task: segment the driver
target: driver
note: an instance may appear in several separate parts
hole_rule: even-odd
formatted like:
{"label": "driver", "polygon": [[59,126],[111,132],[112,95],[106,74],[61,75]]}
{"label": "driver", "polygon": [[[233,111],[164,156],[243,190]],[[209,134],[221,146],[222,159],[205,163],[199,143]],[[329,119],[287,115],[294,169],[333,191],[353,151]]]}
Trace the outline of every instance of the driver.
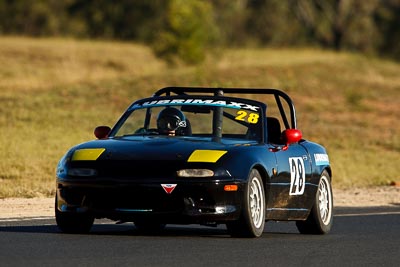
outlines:
{"label": "driver", "polygon": [[184,130],[187,126],[186,119],[183,113],[179,110],[175,108],[171,107],[167,107],[160,112],[157,119],[157,127],[159,134],[161,134],[171,136],[179,135],[180,130]]}

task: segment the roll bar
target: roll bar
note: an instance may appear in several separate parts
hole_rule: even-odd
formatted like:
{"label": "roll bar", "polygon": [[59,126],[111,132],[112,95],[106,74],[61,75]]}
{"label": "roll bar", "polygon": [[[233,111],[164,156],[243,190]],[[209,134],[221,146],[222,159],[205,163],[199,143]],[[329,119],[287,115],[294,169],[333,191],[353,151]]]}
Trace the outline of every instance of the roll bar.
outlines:
{"label": "roll bar", "polygon": [[[253,94],[258,95],[262,94],[267,95],[272,95],[274,96],[281,115],[286,128],[289,129],[297,129],[296,114],[295,108],[293,102],[289,96],[285,93],[279,89],[261,88],[233,88],[199,87],[165,87],[155,92],[153,96],[171,96],[171,94],[182,95],[189,95],[195,93],[205,93],[212,94],[216,96],[221,96],[227,94]],[[281,100],[282,97],[285,100],[289,107],[290,111],[290,118],[291,122],[290,125],[283,107]]]}

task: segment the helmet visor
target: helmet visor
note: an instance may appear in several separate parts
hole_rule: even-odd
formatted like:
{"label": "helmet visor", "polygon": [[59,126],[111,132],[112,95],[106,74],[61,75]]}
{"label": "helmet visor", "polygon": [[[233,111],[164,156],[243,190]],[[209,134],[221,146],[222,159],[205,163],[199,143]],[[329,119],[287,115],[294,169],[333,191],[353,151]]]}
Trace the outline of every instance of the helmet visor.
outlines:
{"label": "helmet visor", "polygon": [[157,123],[158,123],[158,128],[164,130],[169,131],[173,131],[180,127],[181,126],[180,124],[181,120],[177,117],[173,116],[167,116],[159,119]]}

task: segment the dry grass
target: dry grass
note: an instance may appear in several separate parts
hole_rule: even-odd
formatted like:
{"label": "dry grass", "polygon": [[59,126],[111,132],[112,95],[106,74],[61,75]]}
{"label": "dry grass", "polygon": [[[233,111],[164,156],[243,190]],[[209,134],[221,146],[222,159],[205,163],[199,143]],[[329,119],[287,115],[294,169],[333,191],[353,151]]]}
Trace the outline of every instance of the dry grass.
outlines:
{"label": "dry grass", "polygon": [[2,37],[1,40],[0,62],[8,64],[0,68],[0,88],[17,89],[17,90],[36,89],[44,90],[61,85],[68,85],[80,83],[97,82],[103,80],[142,75],[150,75],[156,72],[162,68],[163,64],[155,59],[148,48],[137,44],[104,42],[84,41],[78,42],[74,40],[62,39],[36,39],[12,37]]}
{"label": "dry grass", "polygon": [[147,47],[137,44],[105,42],[79,41],[64,39],[37,39],[13,37],[0,37],[0,126],[2,130],[0,137],[0,197],[22,197],[49,196],[54,193],[54,176],[56,163],[69,147],[93,138],[92,131],[96,125],[105,124],[112,125],[132,100],[150,95],[156,89],[167,86],[273,87],[282,89],[289,93],[296,103],[299,127],[306,138],[321,143],[327,147],[332,162],[334,186],[341,187],[381,185],[399,179],[400,137],[399,109],[400,85],[400,65],[392,62],[351,54],[309,49],[284,49],[228,50],[198,67],[181,67],[169,68],[155,58]]}

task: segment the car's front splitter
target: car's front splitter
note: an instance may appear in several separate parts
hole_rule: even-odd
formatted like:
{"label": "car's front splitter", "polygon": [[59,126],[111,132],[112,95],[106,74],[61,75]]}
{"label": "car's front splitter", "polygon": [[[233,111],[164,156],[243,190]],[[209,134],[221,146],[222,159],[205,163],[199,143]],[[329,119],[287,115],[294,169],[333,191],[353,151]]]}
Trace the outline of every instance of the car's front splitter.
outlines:
{"label": "car's front splitter", "polygon": [[[166,223],[199,223],[220,222],[238,219],[241,212],[244,184],[239,182],[222,182],[218,181],[198,183],[189,182],[165,183],[127,184],[109,183],[83,183],[59,181],[57,187],[57,209],[62,212],[91,213],[97,218],[108,218],[114,220],[130,221],[141,220],[157,220]],[[227,191],[227,185],[237,185],[237,190]]]}

